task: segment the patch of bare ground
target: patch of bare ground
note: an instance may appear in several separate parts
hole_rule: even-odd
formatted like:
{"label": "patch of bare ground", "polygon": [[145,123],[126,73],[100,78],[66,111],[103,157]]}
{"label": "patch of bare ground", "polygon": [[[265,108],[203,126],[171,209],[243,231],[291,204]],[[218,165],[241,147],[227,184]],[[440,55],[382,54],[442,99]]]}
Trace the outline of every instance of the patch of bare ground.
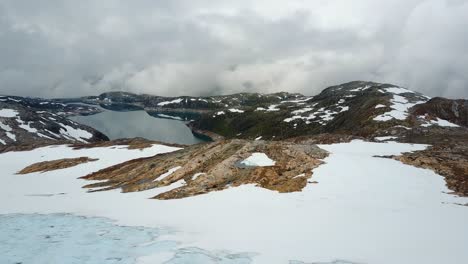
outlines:
{"label": "patch of bare ground", "polygon": [[[314,145],[275,141],[251,141],[234,139],[190,146],[178,151],[147,158],[136,159],[110,167],[83,177],[89,180],[100,180],[101,182],[90,184],[83,187],[99,191],[121,188],[123,192],[137,192],[170,185],[179,181],[185,181],[184,185],[160,194],[152,198],[165,200],[183,198],[247,184],[255,184],[260,187],[281,192],[290,192],[301,191],[307,184],[308,179],[312,177],[312,170],[322,163],[321,159],[325,158],[328,153]],[[274,166],[262,167],[246,167],[238,166],[240,162],[256,152],[264,153],[276,162]],[[171,174],[167,175],[168,170],[179,168]]]}
{"label": "patch of bare ground", "polygon": [[86,163],[94,161],[96,161],[99,159],[93,159],[86,157],[78,157],[80,158],[64,159],[41,162],[30,165],[18,172],[17,174],[27,174],[37,172],[45,172],[57,170],[61,169],[70,168],[76,166],[80,164]]}
{"label": "patch of bare ground", "polygon": [[445,177],[447,187],[456,194],[462,196],[468,196],[468,144],[465,142],[457,142],[459,143],[439,144],[435,145],[425,150],[408,153],[402,154],[404,155],[392,157],[395,159],[407,164],[422,168],[430,169]]}

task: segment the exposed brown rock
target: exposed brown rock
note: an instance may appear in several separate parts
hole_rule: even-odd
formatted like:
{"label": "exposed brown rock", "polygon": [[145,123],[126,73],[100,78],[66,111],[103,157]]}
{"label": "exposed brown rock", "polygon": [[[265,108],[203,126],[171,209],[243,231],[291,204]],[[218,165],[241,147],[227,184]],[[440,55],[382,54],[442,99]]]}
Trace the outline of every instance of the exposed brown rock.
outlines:
{"label": "exposed brown rock", "polygon": [[[157,195],[155,199],[177,199],[224,189],[233,186],[239,186],[245,184],[254,184],[264,188],[281,192],[292,192],[302,190],[306,185],[308,179],[312,177],[312,170],[322,163],[321,159],[327,157],[327,152],[314,145],[285,142],[234,140],[229,140],[191,146],[179,151],[130,161],[110,167],[84,177],[89,180],[101,180],[102,182],[90,184],[84,187],[99,191],[120,188],[125,192],[141,191],[170,185],[181,180],[185,181],[185,185]],[[261,152],[277,162],[275,166],[265,167],[250,167],[244,168],[239,166],[239,162],[247,158],[254,152]],[[180,169],[165,177],[160,176],[174,168],[180,166]],[[204,173],[195,178],[196,173]]]}
{"label": "exposed brown rock", "polygon": [[37,172],[44,172],[57,170],[77,166],[77,165],[98,160],[99,159],[92,159],[88,157],[78,157],[80,158],[64,159],[41,162],[30,165],[18,172],[17,174],[27,174]]}
{"label": "exposed brown rock", "polygon": [[407,164],[422,168],[430,169],[445,177],[447,187],[460,196],[468,196],[468,144],[465,142],[461,142],[457,144],[441,144],[435,145],[425,150],[408,153],[404,153],[403,155],[394,157],[396,159],[406,164]]}
{"label": "exposed brown rock", "polygon": [[198,129],[193,126],[192,123],[188,123],[187,125],[191,130],[193,134],[197,136],[202,138],[206,138],[210,140],[211,141],[221,141],[225,139],[226,138],[222,136],[213,132],[206,130]]}
{"label": "exposed brown rock", "polygon": [[468,127],[468,100],[461,99],[457,100],[436,97],[423,104],[416,105],[412,110],[413,114],[418,116],[427,115],[444,119],[456,124],[463,126]]}

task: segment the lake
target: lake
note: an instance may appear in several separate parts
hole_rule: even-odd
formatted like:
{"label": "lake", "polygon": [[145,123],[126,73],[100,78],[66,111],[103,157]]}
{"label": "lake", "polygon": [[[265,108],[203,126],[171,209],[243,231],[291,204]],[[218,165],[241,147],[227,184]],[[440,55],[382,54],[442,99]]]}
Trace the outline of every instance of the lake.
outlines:
{"label": "lake", "polygon": [[151,116],[146,111],[106,111],[98,114],[87,116],[76,116],[69,118],[74,121],[94,128],[105,134],[111,139],[141,137],[151,140],[161,141],[166,143],[191,144],[201,143],[206,141],[193,135],[190,129],[185,125],[184,121],[172,119],[167,119],[169,116],[162,115],[163,118],[158,118]]}

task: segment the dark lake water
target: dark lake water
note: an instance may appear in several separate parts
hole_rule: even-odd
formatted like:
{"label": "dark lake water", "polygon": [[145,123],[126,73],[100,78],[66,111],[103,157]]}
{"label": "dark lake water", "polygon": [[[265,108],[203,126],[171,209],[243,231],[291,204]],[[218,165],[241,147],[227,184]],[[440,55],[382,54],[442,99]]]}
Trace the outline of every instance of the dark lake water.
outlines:
{"label": "dark lake water", "polygon": [[79,116],[71,117],[71,119],[79,123],[90,126],[100,131],[106,135],[111,139],[141,137],[168,143],[191,144],[201,143],[206,141],[193,135],[190,129],[185,125],[184,121],[159,118],[155,118],[144,111],[105,111],[96,115],[84,116]]}

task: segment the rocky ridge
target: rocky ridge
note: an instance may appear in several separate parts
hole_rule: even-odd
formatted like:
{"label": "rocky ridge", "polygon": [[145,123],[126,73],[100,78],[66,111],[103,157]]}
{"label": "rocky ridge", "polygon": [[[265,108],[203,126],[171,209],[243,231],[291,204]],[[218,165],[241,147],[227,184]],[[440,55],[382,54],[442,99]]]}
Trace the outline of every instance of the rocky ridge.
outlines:
{"label": "rocky ridge", "polygon": [[27,174],[37,172],[44,172],[62,169],[73,167],[82,164],[95,161],[98,159],[91,159],[87,157],[78,157],[80,158],[64,159],[49,161],[47,161],[33,164],[23,169],[16,174]]}
{"label": "rocky ridge", "polygon": [[[85,143],[109,140],[106,135],[88,126],[82,125],[68,119],[65,114],[55,113],[53,110],[33,107],[29,103],[13,101],[9,99],[2,100],[0,99],[0,152],[11,146],[28,145],[38,145],[59,144],[80,142]],[[69,106],[64,108],[71,109]]]}
{"label": "rocky ridge", "polygon": [[[133,160],[113,166],[83,177],[88,180],[97,180],[102,182],[85,185],[92,191],[102,191],[121,188],[123,192],[130,192],[141,191],[168,186],[173,188],[154,197],[158,199],[177,199],[224,189],[245,184],[255,184],[260,187],[281,192],[290,192],[299,191],[306,186],[307,182],[312,176],[312,170],[323,162],[320,160],[326,157],[327,153],[314,145],[274,141],[250,141],[237,139],[190,146],[175,152],[159,155],[152,157]],[[242,163],[254,155],[264,156],[274,162],[265,166],[247,165]]]}

